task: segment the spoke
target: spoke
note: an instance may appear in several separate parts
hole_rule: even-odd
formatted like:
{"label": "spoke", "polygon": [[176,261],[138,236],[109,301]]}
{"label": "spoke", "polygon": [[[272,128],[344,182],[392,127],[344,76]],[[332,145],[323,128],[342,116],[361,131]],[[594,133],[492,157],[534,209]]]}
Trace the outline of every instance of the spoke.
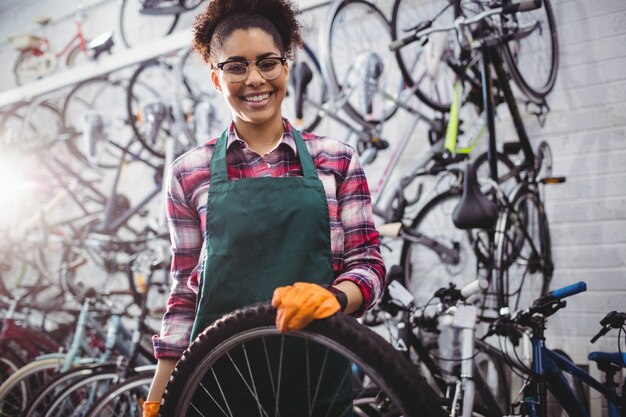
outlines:
{"label": "spoke", "polygon": [[226,398],[224,394],[220,383],[219,382],[218,378],[216,377],[214,369],[211,366],[211,372],[215,380],[223,400],[226,407],[228,411],[228,413],[226,413],[223,409],[208,390],[206,388],[202,383],[199,384],[202,388],[209,396],[220,409],[225,416],[229,417],[233,417]]}
{"label": "spoke", "polygon": [[257,404],[259,408],[262,413],[262,415],[268,416],[266,412],[263,408],[256,393],[250,386],[244,377],[239,368],[235,362],[230,354],[230,352],[226,352],[226,355],[237,372],[241,379],[244,383],[249,392],[257,402]]}
{"label": "spoke", "polygon": [[277,389],[276,401],[275,412],[275,417],[279,416],[279,406],[281,382],[282,370],[283,361],[284,343],[284,335],[281,335],[281,342],[279,360],[278,378]]}
{"label": "spoke", "polygon": [[262,340],[266,361],[268,368],[269,372],[270,382],[273,394],[274,394],[274,399],[277,400],[276,396],[277,392],[275,387],[274,385],[273,376],[271,371],[272,367],[270,365],[269,357],[266,344],[265,337],[263,337]]}
{"label": "spoke", "polygon": [[[249,361],[247,353],[245,346],[245,342],[241,344],[250,377],[251,383],[254,391],[253,395],[257,400],[259,414],[261,417],[264,413],[267,417],[267,413],[265,413],[258,399],[258,395],[252,372]],[[270,372],[271,374],[271,369]]]}
{"label": "spoke", "polygon": [[313,404],[315,404],[321,383],[322,377],[323,377],[326,366],[327,359],[329,350],[327,349],[326,349],[323,360],[320,373],[315,391],[315,393],[313,399]]}
{"label": "spoke", "polygon": [[[351,367],[348,367],[341,380],[339,387],[336,391],[334,396],[331,402],[325,415],[325,417],[328,417],[330,412],[338,397],[339,391],[340,393],[340,388],[343,387],[347,377],[351,376]],[[348,410],[352,408],[352,400],[348,406]],[[344,410],[341,415],[345,414],[346,410]]]}
{"label": "spoke", "polygon": [[[305,341],[305,346],[306,368],[306,372],[307,388],[309,384],[309,383],[311,379],[310,379],[309,346],[309,342],[307,338]],[[307,398],[308,404],[309,416],[311,416],[313,407],[310,396],[310,390],[307,389]]]}

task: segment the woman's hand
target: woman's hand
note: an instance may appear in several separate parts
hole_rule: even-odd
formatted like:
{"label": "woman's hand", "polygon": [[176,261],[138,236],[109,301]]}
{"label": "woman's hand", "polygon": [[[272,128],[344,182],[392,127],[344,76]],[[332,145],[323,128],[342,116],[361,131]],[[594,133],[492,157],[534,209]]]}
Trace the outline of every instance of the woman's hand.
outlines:
{"label": "woman's hand", "polygon": [[315,319],[320,319],[328,317],[340,311],[341,307],[335,295],[320,285],[303,282],[297,282],[292,285],[277,288],[274,292],[272,302],[272,306],[277,309],[276,326],[280,333],[285,333],[289,331],[299,330],[305,327]]}
{"label": "woman's hand", "polygon": [[160,406],[160,402],[154,401],[145,401],[143,404],[143,412],[142,417],[157,417],[159,412]]}

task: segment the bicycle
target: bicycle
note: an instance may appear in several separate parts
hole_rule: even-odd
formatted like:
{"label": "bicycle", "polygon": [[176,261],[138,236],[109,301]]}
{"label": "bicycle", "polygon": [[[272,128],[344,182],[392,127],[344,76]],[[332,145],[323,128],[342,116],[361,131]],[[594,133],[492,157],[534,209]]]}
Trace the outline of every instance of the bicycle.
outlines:
{"label": "bicycle", "polygon": [[[496,300],[484,304],[499,307],[524,304],[524,298],[531,299],[547,290],[553,273],[548,226],[540,193],[540,185],[564,182],[564,177],[536,177],[543,168],[537,164],[544,159],[536,157],[527,135],[499,52],[503,38],[488,17],[516,12],[537,6],[532,2],[523,2],[519,4],[510,4],[485,10],[470,18],[457,17],[453,25],[423,29],[393,43],[391,47],[395,49],[424,38],[433,33],[444,33],[457,30],[462,48],[479,53],[483,80],[481,84],[483,100],[481,106],[485,112],[489,135],[487,156],[480,164],[487,163],[491,182],[488,187],[492,199],[484,198],[476,177],[476,170],[481,168],[469,165],[465,168],[463,192],[460,203],[454,208],[453,217],[454,225],[461,229],[486,229],[485,234],[476,234],[471,246],[478,259],[478,268],[484,268],[494,290],[490,295]],[[496,82],[500,92],[512,115],[519,143],[505,144],[506,153],[522,153],[523,159],[519,165],[508,162],[507,178],[518,177],[522,181],[506,194],[499,184],[506,178],[498,175],[498,162],[507,158],[496,151],[493,86]],[[420,278],[412,269],[420,265],[411,259],[413,251],[421,251],[434,245],[432,239],[429,245],[415,245],[411,242],[404,242],[402,264],[406,272],[406,286],[412,289],[414,277]],[[448,239],[445,233],[443,237],[429,236],[441,247],[448,247],[457,252],[461,249],[458,238]],[[457,274],[458,257],[442,259],[452,269],[446,275]],[[454,192],[436,198],[443,202],[454,198]],[[418,226],[426,214],[418,214],[413,225]],[[494,82],[491,73],[492,65],[496,73]],[[481,24],[477,30],[469,32],[477,24]],[[428,209],[432,210],[437,203],[433,203]],[[547,144],[541,148],[545,154]]]}
{"label": "bicycle", "polygon": [[[388,326],[392,344],[414,362],[440,392],[449,416],[469,416],[473,415],[494,416],[502,416],[508,408],[509,390],[508,376],[504,361],[493,353],[476,335],[479,329],[478,309],[474,302],[487,287],[489,282],[483,279],[476,280],[459,289],[452,283],[435,291],[429,302],[424,305],[417,305],[414,297],[400,282],[404,273],[397,264],[390,268],[388,275],[388,283],[383,296],[376,308],[390,316],[382,321]],[[391,331],[391,322],[395,323],[396,333]]]}
{"label": "bicycle", "polygon": [[[108,351],[115,345],[124,356],[119,356],[116,362],[110,361],[108,357],[103,357],[96,363],[87,367],[77,368],[61,374],[39,391],[23,414],[26,417],[49,417],[66,415],[66,411],[70,410],[74,415],[85,415],[94,403],[107,392],[111,386],[139,376],[154,375],[154,361],[152,349],[148,349],[141,343],[143,335],[154,334],[155,330],[150,328],[145,321],[148,316],[148,306],[147,301],[148,291],[155,283],[152,278],[153,273],[160,267],[159,263],[153,263],[149,271],[140,303],[140,313],[136,320],[136,327],[131,335],[119,321],[119,316],[113,315],[111,319],[114,326],[108,328],[105,345]],[[130,339],[130,347],[125,341]]]}
{"label": "bicycle", "polygon": [[[436,1],[406,0],[394,0],[391,22],[393,42],[408,42],[407,46],[396,50],[396,58],[405,81],[409,86],[414,87],[416,96],[426,104],[434,109],[445,111],[449,109],[454,91],[451,87],[455,78],[462,74],[464,79],[470,80],[476,92],[480,92],[480,68],[473,63],[465,66],[464,62],[475,62],[475,55],[469,51],[460,49],[454,37],[442,32],[438,33],[428,42],[416,42],[410,36],[435,24],[444,25],[450,24],[460,16],[472,17],[486,10],[483,2],[461,0],[457,0],[442,4]],[[540,104],[555,85],[559,62],[559,50],[555,19],[549,0],[543,0],[537,9],[530,11],[519,10],[499,19],[494,24],[503,40],[502,53],[511,77],[528,99]],[[512,2],[503,1],[504,5]]]}
{"label": "bicycle", "polygon": [[[491,325],[490,333],[505,336],[517,344],[528,329],[532,350],[532,364],[530,368],[525,369],[527,375],[523,389],[519,392],[524,396],[512,405],[511,415],[525,415],[535,417],[544,417],[564,412],[571,417],[589,415],[585,403],[585,399],[576,386],[570,385],[564,376],[568,374],[578,384],[583,383],[597,391],[607,400],[609,417],[618,417],[623,410],[626,389],[619,395],[616,388],[619,386],[615,378],[617,373],[626,366],[626,356],[619,345],[619,352],[614,353],[602,352],[590,352],[587,359],[596,362],[598,367],[605,375],[604,382],[598,381],[566,357],[550,349],[545,346],[545,333],[547,318],[566,306],[566,298],[587,290],[586,282],[579,282],[552,291],[534,301],[531,306],[512,315],[504,315]],[[626,314],[614,311],[607,314],[600,322],[602,329],[591,339],[592,343],[612,329],[619,329],[620,333],[625,330]]]}
{"label": "bicycle", "polygon": [[[9,41],[14,48],[18,50],[19,54],[13,66],[13,72],[17,86],[23,85],[25,82],[40,79],[57,71],[59,59],[65,56],[65,67],[69,68],[76,66],[81,55],[87,59],[94,60],[104,52],[109,52],[113,45],[113,33],[106,33],[98,36],[92,41],[86,40],[83,31],[82,23],[84,19],[83,4],[79,1],[77,7],[77,11],[75,15],[76,32],[60,51],[53,50],[50,40],[47,36],[41,36],[31,33],[9,37]],[[52,20],[49,16],[33,20],[45,29]]]}
{"label": "bicycle", "polygon": [[[280,335],[275,328],[275,310],[268,304],[259,304],[233,312],[209,326],[189,347],[179,362],[167,386],[160,412],[164,415],[173,416],[195,415],[203,408],[211,407],[233,416],[258,414],[269,415],[280,411],[280,391],[284,385],[291,387],[294,383],[305,388],[298,394],[299,402],[314,415],[324,415],[327,410],[333,409],[329,415],[347,415],[353,410],[358,415],[394,415],[415,416],[419,415],[442,416],[444,411],[433,399],[438,397],[419,373],[403,355],[370,330],[360,325],[352,318],[339,314],[323,320],[316,321],[303,330]],[[222,392],[218,389],[220,372],[233,372],[233,366],[238,359],[250,365],[237,368],[240,377],[230,381],[244,398],[257,398],[259,405],[253,410],[238,410],[233,392]],[[330,385],[322,386],[324,370],[337,368],[342,370],[343,378]],[[301,359],[302,369],[283,369],[282,359],[291,355]],[[317,398],[330,389],[331,395],[326,404],[317,403]],[[365,378],[354,378],[352,369],[356,369]]]}

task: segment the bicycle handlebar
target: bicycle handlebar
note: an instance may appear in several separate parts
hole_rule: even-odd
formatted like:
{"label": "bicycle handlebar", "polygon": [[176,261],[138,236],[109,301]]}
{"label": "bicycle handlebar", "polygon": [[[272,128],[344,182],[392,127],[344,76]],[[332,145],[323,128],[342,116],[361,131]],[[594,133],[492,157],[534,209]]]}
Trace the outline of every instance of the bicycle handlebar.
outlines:
{"label": "bicycle handlebar", "polygon": [[573,284],[551,291],[546,294],[549,297],[560,299],[564,298],[586,291],[587,287],[585,282],[581,281],[580,282]]}
{"label": "bicycle handlebar", "polygon": [[466,299],[472,295],[477,294],[485,290],[489,287],[489,281],[483,278],[480,278],[474,281],[461,288],[460,293],[463,298]]}
{"label": "bicycle handlebar", "polygon": [[476,23],[493,15],[500,14],[513,14],[517,12],[524,12],[540,8],[542,5],[542,0],[521,0],[518,2],[513,2],[500,7],[493,8],[482,12],[470,18],[466,18],[462,16],[457,17],[452,25],[432,28],[431,26],[432,22],[422,25],[418,25],[416,31],[412,34],[404,38],[398,39],[391,43],[388,48],[393,52],[408,44],[418,40],[424,38],[433,33],[440,32],[445,32],[453,30],[460,31],[462,27]]}

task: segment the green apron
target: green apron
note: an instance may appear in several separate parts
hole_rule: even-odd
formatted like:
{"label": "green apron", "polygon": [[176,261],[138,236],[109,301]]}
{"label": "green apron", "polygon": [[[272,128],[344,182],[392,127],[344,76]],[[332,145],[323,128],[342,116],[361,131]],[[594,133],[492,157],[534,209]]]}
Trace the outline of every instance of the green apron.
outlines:
{"label": "green apron", "polygon": [[[196,314],[191,341],[205,328],[218,318],[238,308],[261,301],[270,301],[275,288],[303,281],[328,286],[334,279],[330,241],[330,224],[325,190],[301,135],[292,129],[304,177],[265,177],[228,181],[226,160],[227,130],[217,141],[210,164],[211,183],[207,199],[206,234],[206,258],[197,300]],[[279,415],[284,417],[312,415],[338,416],[350,407],[352,396],[349,363],[341,357],[317,346],[310,346],[302,340],[287,337],[281,347],[281,337],[273,337],[263,341],[247,343],[244,350],[230,352],[233,363],[226,359],[215,364],[213,370],[219,381],[219,388],[212,373],[208,373],[202,386],[217,399],[226,397],[234,417],[259,415],[259,401],[269,416],[275,414],[275,393],[271,390],[278,380],[280,367]],[[213,400],[203,400],[207,415],[223,415]],[[307,387],[318,387],[318,380],[320,388],[316,396],[316,408],[310,412],[309,406],[315,393]],[[256,401],[248,388],[252,379],[256,388]],[[282,366],[278,355],[283,351]],[[247,377],[244,383],[240,371]],[[224,401],[218,401],[224,410]]]}

